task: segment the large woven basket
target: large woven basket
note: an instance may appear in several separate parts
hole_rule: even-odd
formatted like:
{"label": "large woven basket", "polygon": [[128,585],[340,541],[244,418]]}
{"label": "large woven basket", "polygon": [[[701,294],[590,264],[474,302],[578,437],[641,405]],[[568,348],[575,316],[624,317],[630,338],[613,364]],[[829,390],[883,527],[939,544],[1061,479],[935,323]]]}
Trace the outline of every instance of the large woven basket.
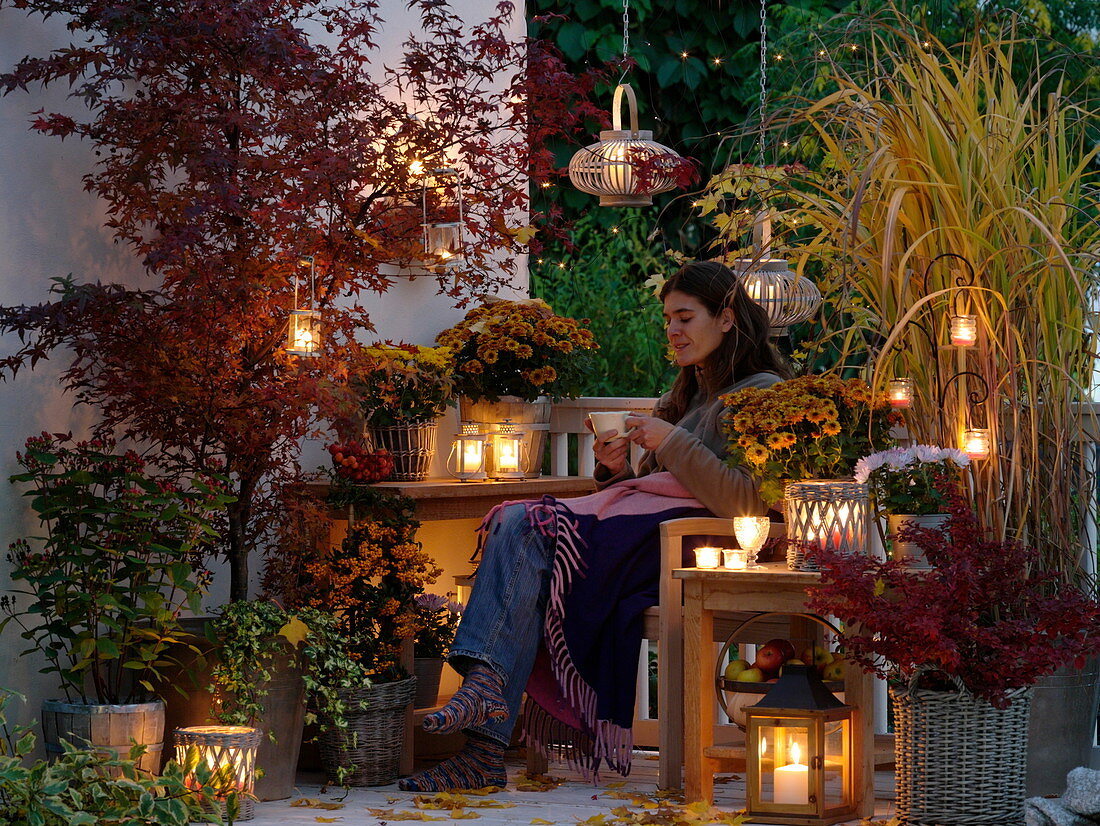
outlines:
{"label": "large woven basket", "polygon": [[421,481],[427,478],[436,449],[436,436],[439,423],[435,420],[414,421],[399,425],[380,427],[371,426],[367,430],[368,439],[375,449],[381,448],[389,451],[394,461],[394,471],[391,478],[397,481]]}
{"label": "large woven basket", "polygon": [[349,771],[342,781],[351,786],[372,786],[392,783],[398,776],[400,758],[404,742],[404,731],[407,707],[414,699],[417,677],[411,676],[403,680],[361,688],[340,690],[340,697],[346,705],[347,730],[343,730],[330,726],[320,735],[318,745],[322,766],[330,780],[336,780],[340,768]]}
{"label": "large woven basket", "polygon": [[807,548],[817,544],[823,544],[831,549],[852,555],[867,554],[866,545],[869,505],[867,485],[851,480],[807,480],[787,483],[784,488],[785,516],[787,527],[787,561],[789,570],[816,571],[818,567],[815,561],[807,556]]}
{"label": "large woven basket", "polygon": [[998,826],[1023,823],[1028,727],[1031,693],[1028,688],[1011,695],[1011,705],[1002,711],[964,691],[921,690],[911,686],[906,689],[890,688],[895,726],[896,795],[898,819],[909,826]]}

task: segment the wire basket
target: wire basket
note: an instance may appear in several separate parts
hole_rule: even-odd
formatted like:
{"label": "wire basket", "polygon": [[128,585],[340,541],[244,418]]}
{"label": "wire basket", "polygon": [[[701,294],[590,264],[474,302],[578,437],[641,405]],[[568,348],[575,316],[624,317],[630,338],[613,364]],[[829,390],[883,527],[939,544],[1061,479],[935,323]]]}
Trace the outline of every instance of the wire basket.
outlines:
{"label": "wire basket", "polygon": [[907,689],[890,688],[895,728],[896,794],[898,818],[908,826],[988,826],[1023,823],[1028,731],[1031,689],[1022,689],[1010,695],[1011,706],[999,710],[983,700],[976,699],[960,686],[957,691],[940,691],[915,688],[916,677]]}
{"label": "wire basket", "polygon": [[436,449],[438,420],[420,420],[392,426],[369,426],[365,434],[373,449],[385,449],[393,456],[394,468],[391,478],[396,481],[421,481],[427,478]]}
{"label": "wire basket", "polygon": [[329,720],[318,741],[321,764],[329,779],[335,781],[341,768],[348,772],[342,782],[352,786],[372,786],[390,784],[397,778],[405,733],[406,710],[416,694],[416,676],[411,676],[402,680],[359,688],[340,690],[339,694],[346,707],[345,717],[348,724],[346,729],[335,728]]}

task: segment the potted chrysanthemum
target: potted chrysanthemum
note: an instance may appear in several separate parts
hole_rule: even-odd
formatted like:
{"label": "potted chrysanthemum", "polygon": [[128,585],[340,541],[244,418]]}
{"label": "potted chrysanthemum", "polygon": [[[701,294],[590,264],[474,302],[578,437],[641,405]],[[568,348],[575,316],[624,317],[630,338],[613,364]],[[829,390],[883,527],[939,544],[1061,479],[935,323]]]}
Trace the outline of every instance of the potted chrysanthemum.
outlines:
{"label": "potted chrysanthemum", "polygon": [[888,534],[893,540],[892,552],[895,559],[904,561],[913,567],[926,568],[928,563],[918,545],[904,539],[903,526],[930,528],[941,526],[948,518],[945,491],[957,485],[960,471],[969,465],[969,457],[960,450],[927,445],[915,445],[905,448],[893,448],[871,454],[856,462],[855,481],[867,484],[875,511],[888,517]]}

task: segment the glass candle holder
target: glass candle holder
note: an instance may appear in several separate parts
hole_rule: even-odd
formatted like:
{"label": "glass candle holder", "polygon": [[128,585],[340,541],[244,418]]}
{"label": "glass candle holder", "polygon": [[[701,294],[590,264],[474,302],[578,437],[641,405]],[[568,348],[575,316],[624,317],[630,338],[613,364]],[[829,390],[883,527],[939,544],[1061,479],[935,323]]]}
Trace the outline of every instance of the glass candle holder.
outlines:
{"label": "glass candle holder", "polygon": [[756,565],[757,556],[768,537],[770,529],[770,519],[765,516],[741,516],[733,518],[734,530],[739,546],[747,553],[746,565],[751,566]]}
{"label": "glass candle holder", "polygon": [[962,451],[972,460],[983,460],[989,458],[991,451],[991,435],[989,429],[983,428],[972,428],[964,431]]}
{"label": "glass candle holder", "polygon": [[695,549],[696,567],[702,569],[715,569],[719,567],[721,559],[721,548],[706,546]]}
{"label": "glass candle holder", "polygon": [[722,553],[723,559],[723,567],[730,570],[747,570],[749,554],[745,549],[723,549]]}
{"label": "glass candle holder", "polygon": [[887,395],[890,406],[896,409],[905,409],[911,407],[913,399],[913,380],[910,378],[896,378],[887,383]]}
{"label": "glass candle holder", "polygon": [[950,319],[950,336],[951,344],[955,346],[966,347],[974,346],[977,341],[977,317],[973,315],[953,315]]}

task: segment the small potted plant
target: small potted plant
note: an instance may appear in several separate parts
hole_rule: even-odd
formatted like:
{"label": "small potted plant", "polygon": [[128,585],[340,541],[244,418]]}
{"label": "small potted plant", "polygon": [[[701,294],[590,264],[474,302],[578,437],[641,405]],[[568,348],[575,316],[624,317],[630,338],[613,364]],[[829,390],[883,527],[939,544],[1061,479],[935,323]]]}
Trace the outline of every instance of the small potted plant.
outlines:
{"label": "small potted plant", "polygon": [[464,606],[443,595],[424,593],[416,595],[415,600],[418,628],[414,644],[414,670],[417,677],[417,691],[414,701],[415,708],[433,708],[437,702],[441,675],[444,658],[452,644]]}
{"label": "small potted plant", "polygon": [[349,364],[350,388],[355,394],[373,447],[390,453],[394,467],[393,478],[400,481],[414,481],[426,478],[435,452],[438,419],[452,402],[454,395],[453,361],[448,348],[384,342],[360,349]]}
{"label": "small potted plant", "polygon": [[461,421],[480,424],[492,432],[502,422],[509,421],[531,432],[524,432],[523,447],[528,457],[526,475],[537,476],[541,471],[546,426],[550,419],[551,401],[579,396],[597,344],[586,322],[558,315],[541,299],[517,301],[494,299],[470,310],[462,321],[437,335],[437,342],[453,351]]}
{"label": "small potted plant", "polygon": [[843,625],[839,640],[848,658],[890,681],[895,724],[899,816],[906,822],[1010,823],[1022,815],[1031,685],[1067,663],[1080,668],[1100,650],[1100,607],[1094,599],[1040,566],[1038,551],[1016,542],[991,540],[978,524],[970,506],[955,486],[942,489],[949,517],[942,529],[902,528],[903,538],[920,546],[932,567],[919,571],[900,561],[848,556],[823,547],[813,551],[821,573],[821,583],[811,591],[808,606],[818,614],[835,616]]}
{"label": "small potted plant", "polygon": [[892,552],[895,558],[915,567],[929,567],[916,543],[901,540],[898,535],[902,525],[930,528],[941,526],[947,519],[945,495],[941,492],[958,484],[959,472],[970,464],[970,458],[960,450],[927,445],[916,445],[906,448],[893,448],[871,454],[859,460],[855,470],[856,481],[867,483],[875,511],[887,514],[889,535],[893,538]]}
{"label": "small potted plant", "polygon": [[[403,665],[403,654],[420,629],[415,598],[442,573],[415,539],[419,523],[411,517],[414,506],[412,499],[366,488],[356,502],[369,516],[351,525],[344,541],[326,554],[305,561],[296,592],[303,606],[331,612],[336,616],[336,627],[346,640],[346,655],[365,676],[356,684],[343,669],[334,672],[341,682],[331,686],[331,695],[347,719],[347,726],[333,725],[329,711],[320,708],[318,716],[324,730],[319,743],[322,763],[329,776],[352,785],[378,785],[392,782],[397,773],[405,708],[414,700],[416,680]],[[316,681],[323,684],[324,674],[319,674]]]}

